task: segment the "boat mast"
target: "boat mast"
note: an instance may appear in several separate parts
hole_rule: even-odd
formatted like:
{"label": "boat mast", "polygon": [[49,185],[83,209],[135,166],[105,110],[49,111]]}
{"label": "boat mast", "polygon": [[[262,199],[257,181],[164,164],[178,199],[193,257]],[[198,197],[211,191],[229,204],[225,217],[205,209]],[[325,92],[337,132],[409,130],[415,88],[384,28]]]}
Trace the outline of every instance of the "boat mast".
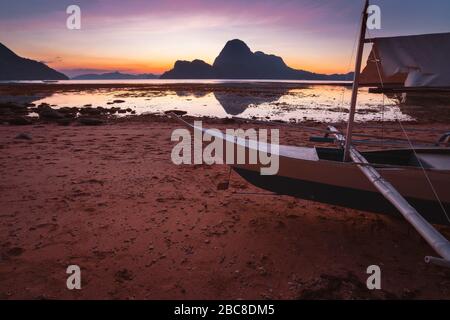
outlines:
{"label": "boat mast", "polygon": [[349,117],[347,127],[346,140],[345,138],[344,160],[345,162],[350,161],[350,147],[352,143],[352,135],[357,99],[359,84],[360,71],[362,62],[362,57],[364,48],[366,29],[368,14],[367,12],[369,4],[369,0],[366,0],[362,14],[360,34],[359,35],[359,42],[356,59],[355,65],[354,76],[350,109]]}

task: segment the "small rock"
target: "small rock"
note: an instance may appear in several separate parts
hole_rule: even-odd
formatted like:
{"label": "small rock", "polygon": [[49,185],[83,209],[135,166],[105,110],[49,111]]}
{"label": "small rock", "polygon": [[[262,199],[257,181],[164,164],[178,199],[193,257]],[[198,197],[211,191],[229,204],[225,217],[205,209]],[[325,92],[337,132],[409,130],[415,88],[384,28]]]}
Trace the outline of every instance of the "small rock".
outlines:
{"label": "small rock", "polygon": [[18,247],[14,247],[14,248],[9,249],[7,253],[10,256],[20,256],[25,250],[22,248]]}
{"label": "small rock", "polygon": [[9,108],[0,108],[0,115],[5,115],[7,116],[12,115],[15,113]]}
{"label": "small rock", "polygon": [[32,124],[31,120],[27,119],[29,118],[22,117],[18,116],[20,117],[15,117],[8,120],[8,123],[11,125],[28,125]]}
{"label": "small rock", "polygon": [[44,106],[39,108],[38,113],[40,118],[53,120],[57,119],[61,119],[64,118],[64,115],[58,111],[48,106]]}
{"label": "small rock", "polygon": [[32,140],[32,138],[30,134],[25,133],[21,133],[19,134],[14,138],[17,139],[28,140]]}
{"label": "small rock", "polygon": [[63,107],[57,110],[66,117],[73,118],[75,118],[79,110],[77,107]]}
{"label": "small rock", "polygon": [[217,185],[217,190],[227,190],[229,187],[229,182],[227,181],[223,182],[222,182]]}
{"label": "small rock", "polygon": [[134,277],[133,273],[127,269],[122,269],[118,271],[117,271],[115,275],[116,281],[120,282],[127,281],[131,281]]}
{"label": "small rock", "polygon": [[187,114],[187,112],[186,111],[178,110],[170,110],[163,112],[166,114],[170,114],[172,113],[178,116],[182,116]]}

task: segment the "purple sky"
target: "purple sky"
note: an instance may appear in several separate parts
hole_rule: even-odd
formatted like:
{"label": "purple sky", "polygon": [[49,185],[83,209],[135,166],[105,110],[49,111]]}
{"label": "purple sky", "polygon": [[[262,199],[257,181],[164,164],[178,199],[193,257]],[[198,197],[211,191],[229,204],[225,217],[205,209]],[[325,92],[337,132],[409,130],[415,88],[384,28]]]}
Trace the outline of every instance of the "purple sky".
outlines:
{"label": "purple sky", "polygon": [[[71,74],[77,69],[96,72],[120,70],[126,72],[153,72],[160,73],[170,68],[177,59],[191,60],[199,57],[211,64],[227,40],[238,38],[246,42],[253,51],[262,51],[282,56],[288,65],[296,68],[325,73],[347,72],[363,1],[355,0],[273,0],[259,1],[171,0],[167,1],[139,0],[122,1],[114,0],[91,0],[77,1],[57,0],[11,1],[0,0],[0,41],[20,55],[47,62],[51,66]],[[371,3],[380,5],[382,12],[382,31],[371,32],[371,36],[399,35],[450,31],[450,0],[372,0]],[[71,4],[78,4],[82,11],[82,30],[67,30],[66,25],[66,7]]]}

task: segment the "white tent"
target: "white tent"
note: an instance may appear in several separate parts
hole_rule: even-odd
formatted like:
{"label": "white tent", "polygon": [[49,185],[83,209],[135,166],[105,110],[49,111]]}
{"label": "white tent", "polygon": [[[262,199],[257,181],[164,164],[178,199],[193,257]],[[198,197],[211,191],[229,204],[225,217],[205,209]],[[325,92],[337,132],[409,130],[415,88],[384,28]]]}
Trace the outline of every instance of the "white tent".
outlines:
{"label": "white tent", "polygon": [[[401,75],[405,75],[407,79],[403,82],[405,87],[450,87],[450,33],[443,33],[439,34],[434,34],[407,36],[380,38],[373,39],[374,46],[366,70],[362,73],[363,82],[375,82],[380,83],[379,78],[374,81],[373,66],[369,68],[369,63],[373,63],[374,54],[380,64],[379,69],[384,79]],[[373,70],[370,75],[368,73],[369,69]]]}

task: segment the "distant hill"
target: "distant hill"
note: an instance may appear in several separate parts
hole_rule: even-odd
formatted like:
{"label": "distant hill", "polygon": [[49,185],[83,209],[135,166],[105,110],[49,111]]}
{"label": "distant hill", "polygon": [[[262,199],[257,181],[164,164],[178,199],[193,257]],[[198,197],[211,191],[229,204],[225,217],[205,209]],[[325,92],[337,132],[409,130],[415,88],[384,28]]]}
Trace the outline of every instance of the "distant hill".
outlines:
{"label": "distant hill", "polygon": [[173,69],[165,73],[160,77],[163,79],[179,79],[183,78],[202,79],[267,79],[290,80],[327,80],[331,81],[340,80],[353,80],[353,73],[328,75],[293,69],[286,65],[282,58],[274,55],[269,55],[259,51],[253,53],[250,49],[244,42],[238,39],[233,40],[228,41],[214,62],[212,66],[201,60],[195,60],[191,62],[185,61],[176,61]]}
{"label": "distant hill", "polygon": [[215,72],[213,67],[205,62],[201,60],[196,59],[191,62],[187,61],[182,61],[180,60],[176,61],[173,69],[165,73],[161,77],[161,79],[209,79],[216,78]]}
{"label": "distant hill", "polygon": [[118,72],[111,72],[113,73],[93,74],[86,74],[77,76],[72,78],[74,80],[113,80],[120,79],[118,80],[137,79],[156,79],[160,77],[158,75],[150,74],[126,74]]}
{"label": "distant hill", "polygon": [[34,60],[23,58],[19,56],[2,44],[0,42],[0,80],[68,80],[69,78],[65,75],[49,67],[43,63]]}

